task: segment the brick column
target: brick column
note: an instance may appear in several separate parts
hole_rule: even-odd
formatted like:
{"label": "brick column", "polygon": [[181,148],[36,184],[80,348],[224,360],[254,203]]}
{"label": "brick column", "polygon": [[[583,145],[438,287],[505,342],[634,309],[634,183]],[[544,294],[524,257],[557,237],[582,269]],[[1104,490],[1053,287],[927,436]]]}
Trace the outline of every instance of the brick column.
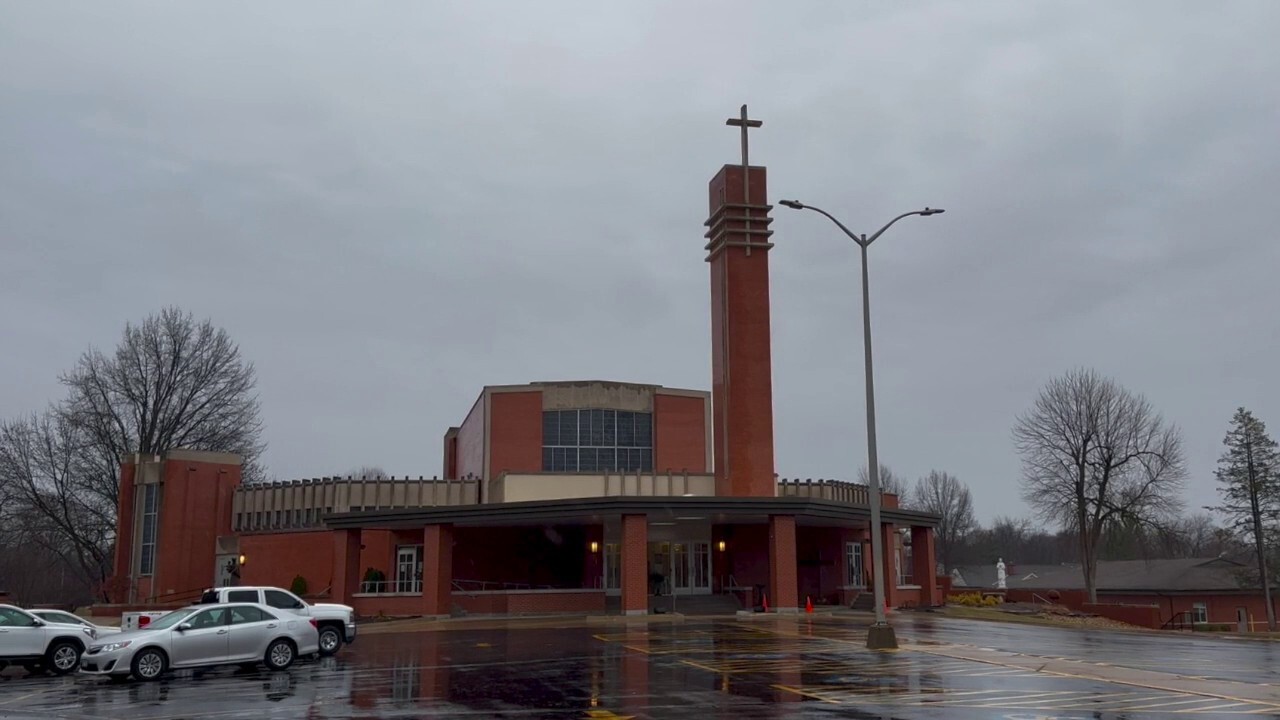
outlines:
{"label": "brick column", "polygon": [[885,583],[885,601],[888,608],[896,608],[899,602],[897,566],[897,549],[895,528],[892,524],[882,523],[881,539],[884,552],[883,563],[883,571]]}
{"label": "brick column", "polygon": [[426,525],[423,534],[423,575],[422,608],[424,616],[447,616],[451,614],[452,597],[453,526],[449,524]]}
{"label": "brick column", "polygon": [[769,519],[769,549],[770,583],[769,600],[770,608],[778,612],[798,612],[798,591],[796,533],[795,517],[786,515],[772,515]]}
{"label": "brick column", "polygon": [[929,527],[911,526],[911,539],[913,562],[912,570],[915,583],[921,586],[920,597],[920,606],[927,607],[942,605],[942,599],[938,588],[934,529]]}
{"label": "brick column", "polygon": [[351,598],[358,590],[360,579],[361,530],[357,529],[340,529],[332,531],[333,553],[333,566],[331,586],[331,597],[336,604],[351,604]]}
{"label": "brick column", "polygon": [[621,572],[622,599],[621,607],[623,615],[647,615],[649,605],[648,592],[648,542],[647,538],[648,520],[647,515],[622,515]]}

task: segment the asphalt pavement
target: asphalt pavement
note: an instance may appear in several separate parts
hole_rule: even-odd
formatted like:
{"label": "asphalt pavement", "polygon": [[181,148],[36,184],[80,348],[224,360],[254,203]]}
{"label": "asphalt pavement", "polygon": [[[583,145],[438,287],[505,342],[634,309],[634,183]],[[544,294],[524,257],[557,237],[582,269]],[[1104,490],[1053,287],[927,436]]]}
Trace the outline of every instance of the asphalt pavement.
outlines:
{"label": "asphalt pavement", "polygon": [[186,718],[646,718],[663,719],[854,718],[1047,720],[1073,718],[1280,717],[1280,686],[1275,673],[1277,645],[1267,642],[1056,628],[950,619],[905,612],[893,618],[904,649],[883,654],[864,650],[866,617],[815,616],[737,619],[652,618],[642,622],[565,620],[443,622],[426,631],[397,632],[394,625],[372,628],[335,658],[302,662],[282,674],[232,668],[179,673],[159,683],[118,685],[90,677],[30,677],[13,668],[0,675],[0,718],[129,718],[139,720]]}

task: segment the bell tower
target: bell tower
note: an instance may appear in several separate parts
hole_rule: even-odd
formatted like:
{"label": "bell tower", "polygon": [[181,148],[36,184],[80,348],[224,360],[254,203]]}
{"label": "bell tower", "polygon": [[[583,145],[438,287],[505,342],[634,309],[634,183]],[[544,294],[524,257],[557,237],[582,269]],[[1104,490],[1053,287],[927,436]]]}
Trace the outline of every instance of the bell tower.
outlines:
{"label": "bell tower", "polygon": [[769,280],[768,254],[772,246],[765,167],[749,165],[748,130],[762,126],[762,121],[749,119],[745,104],[737,118],[729,118],[725,124],[741,128],[741,164],[723,166],[709,184],[709,213],[705,236],[711,283],[713,361],[712,386],[716,495],[770,497],[776,494],[774,467]]}

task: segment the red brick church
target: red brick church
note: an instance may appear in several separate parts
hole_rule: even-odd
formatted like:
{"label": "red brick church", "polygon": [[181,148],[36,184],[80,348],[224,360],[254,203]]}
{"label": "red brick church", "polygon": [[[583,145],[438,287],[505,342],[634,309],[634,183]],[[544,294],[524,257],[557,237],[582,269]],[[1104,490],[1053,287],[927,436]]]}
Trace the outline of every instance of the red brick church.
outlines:
{"label": "red brick church", "polygon": [[772,414],[769,257],[773,245],[765,167],[743,164],[723,166],[710,182],[704,249],[710,272],[713,359],[711,392],[600,380],[485,387],[463,421],[443,434],[443,473],[433,478],[326,478],[243,486],[237,456],[175,449],[163,456],[130,458],[123,466],[112,600],[130,604],[182,602],[212,584],[306,585],[306,593],[353,605],[363,615],[426,616],[552,612],[641,614],[714,599],[731,605],[794,613],[806,603],[850,605],[871,592],[870,532],[879,531],[885,541],[886,600],[890,606],[941,604],[936,578],[932,515],[900,509],[895,496],[885,494],[881,528],[871,528],[866,486],[843,482],[781,480],[775,472]]}

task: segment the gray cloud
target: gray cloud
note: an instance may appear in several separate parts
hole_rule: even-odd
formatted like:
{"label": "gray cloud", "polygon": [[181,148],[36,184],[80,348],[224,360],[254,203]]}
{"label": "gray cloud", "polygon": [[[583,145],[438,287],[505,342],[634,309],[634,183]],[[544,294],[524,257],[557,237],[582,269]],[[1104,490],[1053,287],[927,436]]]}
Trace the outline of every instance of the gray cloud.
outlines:
{"label": "gray cloud", "polygon": [[[736,136],[721,124],[744,101],[766,124],[753,140],[753,159],[770,166],[771,195],[820,204],[867,233],[905,208],[947,206],[948,215],[902,223],[873,247],[872,278],[882,458],[909,478],[942,467],[974,486],[980,517],[1022,512],[1008,428],[1046,378],[1078,364],[1092,365],[1145,395],[1187,434],[1193,506],[1212,500],[1212,469],[1232,407],[1245,403],[1280,432],[1275,268],[1280,266],[1271,209],[1277,188],[1280,55],[1271,42],[1280,7],[1264,1],[1209,6],[1189,2],[1065,5],[960,1],[893,6],[840,3],[480,3],[155,5],[11,4],[0,27],[0,288],[0,413],[36,410],[60,393],[55,376],[88,344],[111,345],[124,322],[176,302],[229,328],[259,368],[272,471],[289,478],[372,462],[398,474],[438,473],[440,433],[461,419],[483,384],[562,378],[608,378],[707,388],[710,363],[707,271],[701,252],[706,180],[737,155]],[[856,253],[820,218],[777,210],[772,282],[778,470],[784,475],[852,477],[864,458]]]}

